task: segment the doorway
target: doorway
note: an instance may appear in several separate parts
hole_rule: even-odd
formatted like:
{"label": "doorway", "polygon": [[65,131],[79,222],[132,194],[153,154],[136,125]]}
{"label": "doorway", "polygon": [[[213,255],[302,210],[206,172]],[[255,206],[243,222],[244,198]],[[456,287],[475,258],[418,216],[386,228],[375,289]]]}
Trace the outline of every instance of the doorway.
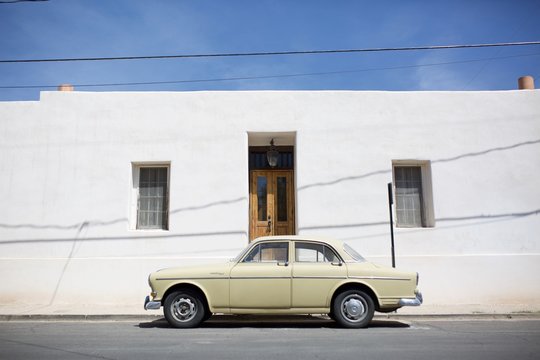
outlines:
{"label": "doorway", "polygon": [[293,189],[294,185],[293,170],[255,170],[250,172],[250,241],[260,236],[283,235],[293,235],[295,231],[295,213],[294,208],[295,202]]}
{"label": "doorway", "polygon": [[[294,235],[296,231],[295,186],[295,142],[296,134],[292,132],[272,133],[248,133],[249,165],[248,173],[249,179],[249,241],[261,236],[284,235]],[[270,161],[271,154],[274,160]]]}

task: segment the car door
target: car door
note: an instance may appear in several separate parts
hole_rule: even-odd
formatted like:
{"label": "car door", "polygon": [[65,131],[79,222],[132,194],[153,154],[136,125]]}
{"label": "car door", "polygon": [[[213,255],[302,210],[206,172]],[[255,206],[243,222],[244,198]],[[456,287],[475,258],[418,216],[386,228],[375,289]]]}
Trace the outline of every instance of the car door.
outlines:
{"label": "car door", "polygon": [[231,270],[230,277],[230,307],[234,309],[286,309],[291,307],[291,267],[289,264],[289,241],[270,241],[255,244],[245,257],[238,262]]}
{"label": "car door", "polygon": [[294,241],[294,261],[292,264],[292,308],[319,308],[328,306],[332,290],[342,281],[347,278],[347,270],[346,266],[332,249],[326,245],[321,243]]}

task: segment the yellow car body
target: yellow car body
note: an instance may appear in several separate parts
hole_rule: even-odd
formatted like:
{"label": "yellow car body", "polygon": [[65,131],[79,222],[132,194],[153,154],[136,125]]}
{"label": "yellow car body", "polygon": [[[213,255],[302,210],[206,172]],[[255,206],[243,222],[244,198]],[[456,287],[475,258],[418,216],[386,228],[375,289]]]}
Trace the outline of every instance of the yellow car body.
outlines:
{"label": "yellow car body", "polygon": [[373,264],[363,259],[350,247],[338,240],[296,236],[274,236],[257,238],[236,258],[227,263],[186,267],[167,268],[150,274],[151,297],[146,297],[145,309],[158,309],[163,305],[166,318],[173,327],[194,327],[214,313],[233,314],[328,314],[346,327],[366,327],[373,315],[373,311],[388,312],[404,306],[416,306],[422,304],[422,294],[417,290],[418,276],[417,272],[407,272]]}

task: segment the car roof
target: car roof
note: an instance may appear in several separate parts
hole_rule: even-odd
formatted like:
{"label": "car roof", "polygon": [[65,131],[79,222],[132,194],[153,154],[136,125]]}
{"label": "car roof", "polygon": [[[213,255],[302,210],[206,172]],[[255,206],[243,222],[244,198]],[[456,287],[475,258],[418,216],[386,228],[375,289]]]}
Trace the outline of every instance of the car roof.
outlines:
{"label": "car roof", "polygon": [[283,241],[287,240],[298,241],[308,241],[321,242],[326,243],[336,248],[342,248],[343,243],[341,240],[330,238],[314,236],[287,235],[279,235],[277,236],[266,236],[257,238],[252,241],[252,243],[263,241],[279,241],[279,240]]}

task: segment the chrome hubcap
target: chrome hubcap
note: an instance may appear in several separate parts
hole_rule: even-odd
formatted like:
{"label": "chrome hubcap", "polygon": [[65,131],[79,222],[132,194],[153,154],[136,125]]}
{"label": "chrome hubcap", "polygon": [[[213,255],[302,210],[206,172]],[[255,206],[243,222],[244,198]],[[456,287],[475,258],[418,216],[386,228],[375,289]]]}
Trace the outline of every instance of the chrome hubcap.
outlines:
{"label": "chrome hubcap", "polygon": [[194,300],[190,298],[186,297],[178,297],[172,304],[172,312],[175,318],[179,321],[183,322],[191,320],[195,316],[197,309]]}
{"label": "chrome hubcap", "polygon": [[350,295],[343,300],[341,307],[342,313],[346,319],[350,321],[357,322],[363,319],[367,313],[367,305],[364,299],[356,295]]}

